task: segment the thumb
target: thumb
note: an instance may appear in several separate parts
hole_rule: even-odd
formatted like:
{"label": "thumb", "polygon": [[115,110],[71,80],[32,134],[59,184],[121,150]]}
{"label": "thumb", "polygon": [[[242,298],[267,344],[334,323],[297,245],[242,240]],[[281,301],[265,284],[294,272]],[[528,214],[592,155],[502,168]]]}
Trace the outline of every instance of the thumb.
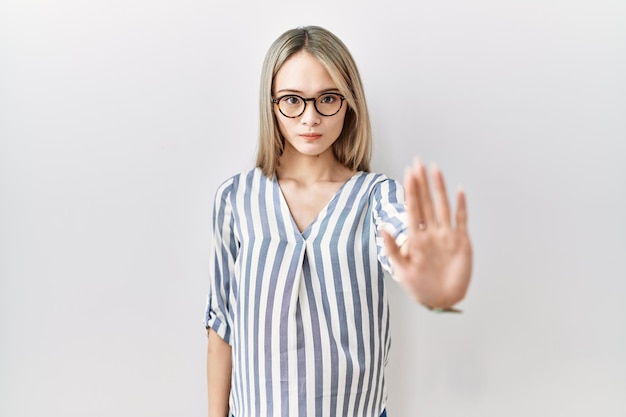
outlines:
{"label": "thumb", "polygon": [[391,262],[395,269],[400,268],[404,265],[404,260],[401,254],[400,249],[395,240],[388,232],[383,230],[382,232],[385,249],[387,256]]}

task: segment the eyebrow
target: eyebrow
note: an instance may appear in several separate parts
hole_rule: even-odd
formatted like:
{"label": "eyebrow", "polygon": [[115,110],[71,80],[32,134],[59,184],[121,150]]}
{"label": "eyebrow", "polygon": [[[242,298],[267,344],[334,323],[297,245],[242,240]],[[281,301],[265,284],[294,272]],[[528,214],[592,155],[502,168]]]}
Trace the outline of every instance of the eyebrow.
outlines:
{"label": "eyebrow", "polygon": [[[276,95],[280,93],[291,93],[304,94],[304,92],[299,90],[291,89],[283,89],[276,91]],[[330,92],[339,92],[339,88],[326,88],[328,89],[324,89],[317,92],[316,95],[318,95]]]}

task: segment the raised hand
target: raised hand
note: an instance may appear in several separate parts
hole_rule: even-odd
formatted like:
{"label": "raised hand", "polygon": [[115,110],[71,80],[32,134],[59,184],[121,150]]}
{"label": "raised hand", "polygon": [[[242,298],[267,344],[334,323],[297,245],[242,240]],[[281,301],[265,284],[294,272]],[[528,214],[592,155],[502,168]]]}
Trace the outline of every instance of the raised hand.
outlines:
{"label": "raised hand", "polygon": [[431,171],[434,189],[434,203],[430,190],[426,169],[420,161],[416,160],[412,169],[406,171],[404,180],[405,196],[409,220],[408,229],[408,238],[400,248],[388,233],[383,232],[386,250],[393,266],[394,276],[415,300],[431,308],[446,309],[450,308],[465,296],[470,280],[472,265],[472,248],[467,229],[467,211],[465,194],[460,189],[457,194],[457,208],[454,225],[451,220],[451,211],[448,201],[443,175],[437,167],[433,166]]}

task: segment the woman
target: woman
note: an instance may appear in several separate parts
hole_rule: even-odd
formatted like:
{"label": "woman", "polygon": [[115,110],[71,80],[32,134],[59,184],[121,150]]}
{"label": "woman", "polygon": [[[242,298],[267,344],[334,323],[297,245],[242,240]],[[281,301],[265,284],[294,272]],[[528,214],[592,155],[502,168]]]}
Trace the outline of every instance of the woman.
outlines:
{"label": "woman", "polygon": [[260,97],[261,121],[257,168],[228,179],[219,187],[215,200],[214,223],[215,241],[205,322],[209,335],[207,367],[210,417],[321,416],[353,416],[376,417],[385,415],[386,395],[384,371],[389,349],[389,317],[383,270],[388,271],[415,300],[434,310],[449,310],[464,297],[470,280],[472,258],[464,193],[458,192],[456,220],[453,226],[442,174],[435,166],[432,171],[434,195],[430,192],[426,170],[418,160],[406,174],[403,186],[386,176],[369,172],[371,141],[369,118],[358,70],[345,45],[331,33],[319,27],[305,27],[287,31],[273,43],[264,61]]}

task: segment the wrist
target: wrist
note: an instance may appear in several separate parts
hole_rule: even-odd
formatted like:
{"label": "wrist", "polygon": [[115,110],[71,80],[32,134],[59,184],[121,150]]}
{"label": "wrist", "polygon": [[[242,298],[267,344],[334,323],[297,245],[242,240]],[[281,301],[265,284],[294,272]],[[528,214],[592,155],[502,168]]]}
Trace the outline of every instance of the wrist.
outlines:
{"label": "wrist", "polygon": [[425,304],[421,304],[430,311],[437,313],[455,313],[459,314],[463,311],[454,307],[444,307],[446,308],[440,307],[432,307]]}

